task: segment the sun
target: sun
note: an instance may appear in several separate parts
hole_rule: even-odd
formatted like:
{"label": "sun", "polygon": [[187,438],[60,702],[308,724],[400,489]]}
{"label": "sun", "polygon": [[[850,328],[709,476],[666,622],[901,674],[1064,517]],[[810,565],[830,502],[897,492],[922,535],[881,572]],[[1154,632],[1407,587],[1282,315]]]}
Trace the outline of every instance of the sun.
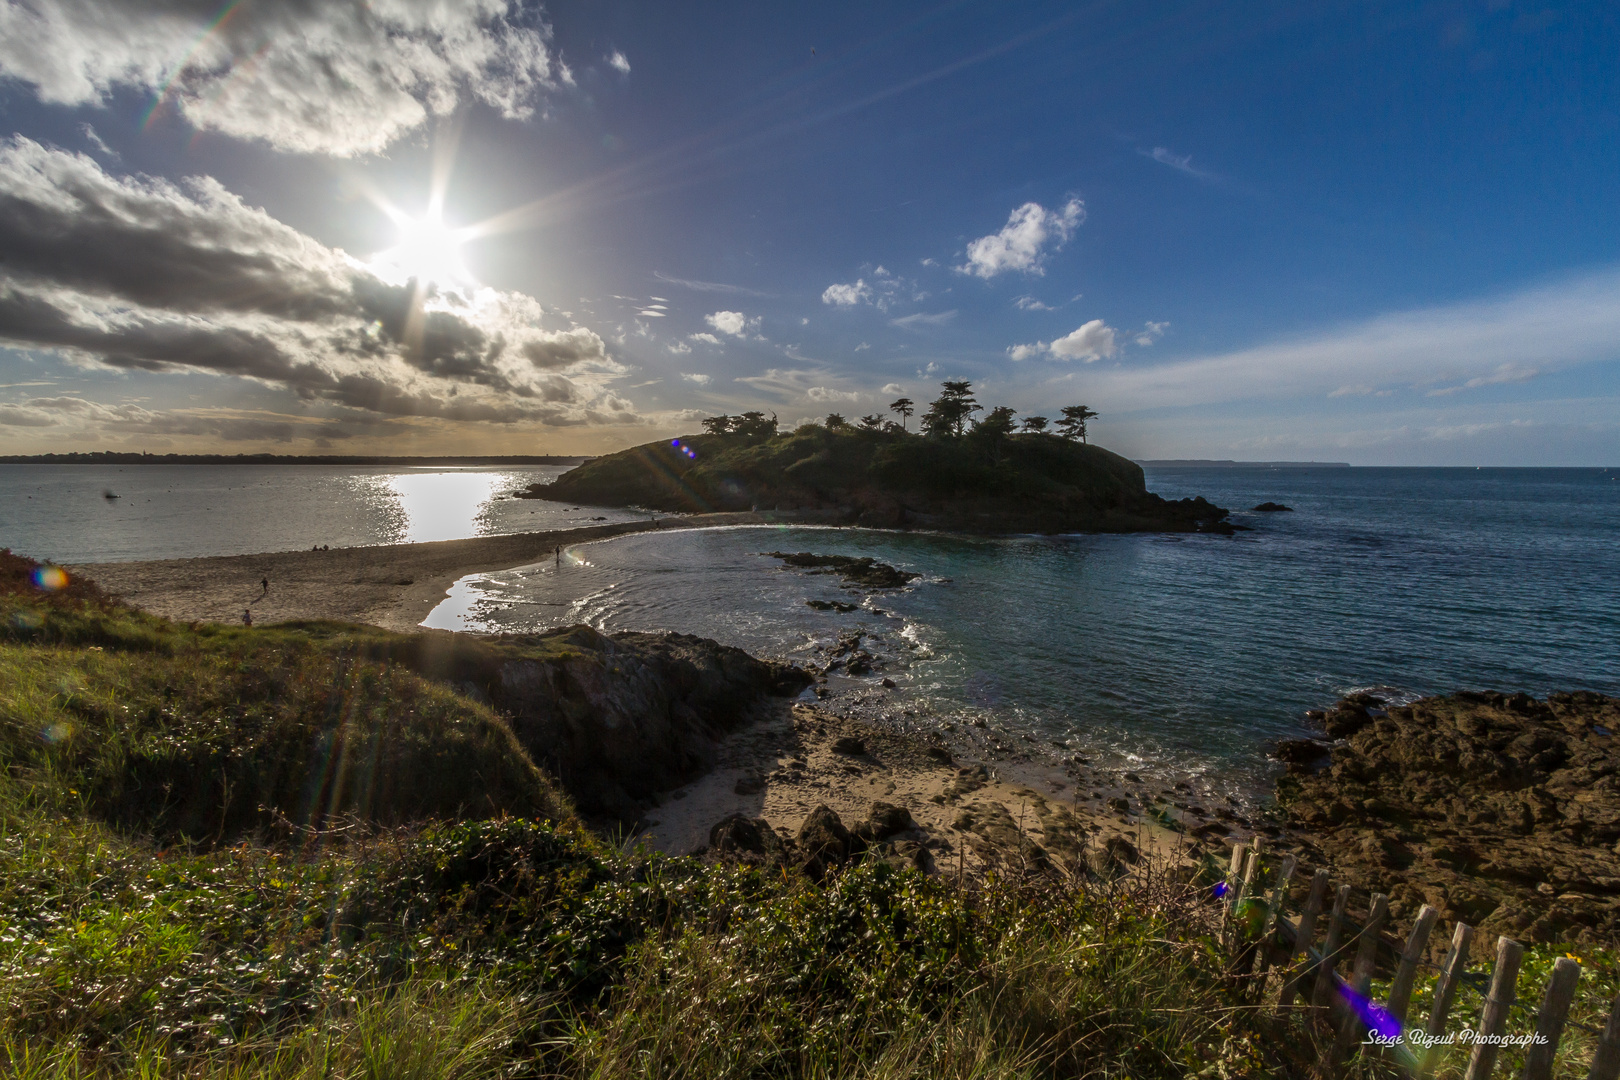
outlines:
{"label": "sun", "polygon": [[396,245],[373,257],[373,264],[403,279],[414,279],[420,283],[448,286],[464,286],[472,284],[473,280],[464,263],[461,248],[464,239],[463,231],[447,226],[439,214],[431,213],[421,218],[395,217],[398,233]]}

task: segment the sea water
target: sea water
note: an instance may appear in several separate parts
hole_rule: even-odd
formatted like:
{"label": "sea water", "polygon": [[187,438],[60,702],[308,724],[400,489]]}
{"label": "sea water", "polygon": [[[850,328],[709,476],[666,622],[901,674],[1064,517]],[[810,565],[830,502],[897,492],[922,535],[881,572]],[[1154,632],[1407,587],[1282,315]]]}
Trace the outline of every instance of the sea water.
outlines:
{"label": "sea water", "polygon": [[247,554],[305,549],[318,544],[340,547],[433,541],[584,526],[609,521],[644,519],[638,512],[512,498],[513,493],[537,482],[549,482],[569,466],[368,468],[310,465],[0,465],[0,546],[33,557],[67,564]]}
{"label": "sea water", "polygon": [[[565,560],[464,578],[426,624],[454,629],[527,630],[583,622],[608,630],[672,629],[710,637],[765,655],[823,664],[855,631],[881,666],[867,681],[887,676],[895,691],[861,695],[876,718],[909,726],[982,724],[1014,746],[1055,744],[1161,774],[1211,772],[1261,788],[1268,772],[1260,751],[1269,740],[1310,733],[1302,714],[1352,690],[1377,686],[1391,696],[1490,688],[1534,694],[1585,688],[1620,695],[1620,470],[1319,469],[1154,469],[1148,486],[1169,498],[1198,494],[1237,510],[1232,520],[1253,530],[1232,535],[1140,535],[983,538],[849,529],[739,528],[637,534],[571,548]],[[902,590],[876,592],[781,564],[770,551],[869,556],[922,576]],[[1259,513],[1242,509],[1266,501],[1284,502],[1293,512]],[[847,612],[812,609],[811,600],[855,605]]]}

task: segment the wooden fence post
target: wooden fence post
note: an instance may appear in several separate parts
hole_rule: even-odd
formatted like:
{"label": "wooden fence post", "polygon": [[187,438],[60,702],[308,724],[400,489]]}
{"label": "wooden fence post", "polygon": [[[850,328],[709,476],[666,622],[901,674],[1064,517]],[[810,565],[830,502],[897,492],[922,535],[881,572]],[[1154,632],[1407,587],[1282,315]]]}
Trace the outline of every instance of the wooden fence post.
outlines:
{"label": "wooden fence post", "polygon": [[[1443,1034],[1467,960],[1473,929],[1466,924],[1457,923],[1451,945],[1441,967],[1441,974],[1436,984],[1434,1000],[1426,1030],[1430,1038],[1440,1038]],[[1440,1046],[1431,1046],[1424,1053],[1415,1074],[1419,1080],[1432,1071],[1441,1051]]]}
{"label": "wooden fence post", "polygon": [[1239,842],[1234,845],[1229,868],[1225,880],[1224,906],[1222,914],[1221,938],[1223,943],[1229,945],[1231,938],[1230,929],[1239,891],[1249,852],[1248,843]]}
{"label": "wooden fence post", "polygon": [[1508,1013],[1516,998],[1516,982],[1524,951],[1521,944],[1504,936],[1499,938],[1497,956],[1489,991],[1482,1014],[1478,1033],[1483,1039],[1476,1044],[1464,1080],[1489,1080],[1501,1048],[1491,1040],[1504,1034]]}
{"label": "wooden fence post", "polygon": [[1612,1006],[1605,1029],[1593,1057],[1587,1080],[1620,1080],[1620,996],[1617,996]]}
{"label": "wooden fence post", "polygon": [[1314,967],[1310,962],[1310,949],[1314,934],[1316,921],[1321,911],[1329,884],[1329,875],[1327,869],[1318,869],[1314,875],[1311,889],[1305,907],[1295,931],[1293,946],[1283,966],[1290,969],[1303,953],[1305,964],[1287,978],[1281,991],[1278,1004],[1279,1009],[1286,1010],[1291,1006],[1303,983]]}
{"label": "wooden fence post", "polygon": [[1260,937],[1254,971],[1259,977],[1258,984],[1263,993],[1265,975],[1271,961],[1272,951],[1272,940],[1281,909],[1285,901],[1287,888],[1297,867],[1297,858],[1288,854],[1283,860],[1276,882],[1269,899]]}
{"label": "wooden fence post", "polygon": [[[1384,894],[1376,894],[1372,897],[1367,921],[1360,932],[1357,952],[1347,989],[1362,1000],[1368,1000],[1375,963],[1378,939],[1388,915],[1388,901]],[[1342,1060],[1354,1046],[1364,1024],[1362,1016],[1353,1000],[1347,1000],[1337,1039],[1331,1053],[1334,1060]]]}
{"label": "wooden fence post", "polygon": [[1350,885],[1341,885],[1338,889],[1329,920],[1328,929],[1312,997],[1312,1004],[1319,1008],[1326,1007],[1331,1001],[1339,950],[1351,889]]}
{"label": "wooden fence post", "polygon": [[1387,1010],[1395,1020],[1404,1025],[1414,984],[1417,967],[1425,951],[1428,939],[1439,916],[1439,910],[1426,903],[1421,909],[1402,954],[1387,1000]]}
{"label": "wooden fence post", "polygon": [[1581,972],[1580,964],[1571,957],[1557,959],[1537,1018],[1536,1041],[1527,1047],[1522,1075],[1523,1080],[1552,1080],[1554,1060]]}

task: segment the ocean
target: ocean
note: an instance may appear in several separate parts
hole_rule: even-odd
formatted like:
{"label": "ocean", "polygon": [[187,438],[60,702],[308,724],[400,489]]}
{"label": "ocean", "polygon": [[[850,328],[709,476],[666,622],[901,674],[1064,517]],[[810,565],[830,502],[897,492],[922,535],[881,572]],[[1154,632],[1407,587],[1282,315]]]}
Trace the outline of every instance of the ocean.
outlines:
{"label": "ocean", "polygon": [[[1238,535],[1155,535],[980,538],[835,528],[755,527],[640,533],[571,548],[561,569],[550,562],[462,579],[426,625],[477,631],[532,630],[584,621],[605,630],[669,629],[712,637],[760,654],[821,664],[852,641],[875,657],[872,675],[832,680],[833,704],[909,729],[948,728],[1026,752],[1077,755],[1143,773],[1201,776],[1223,788],[1260,792],[1274,772],[1260,753],[1267,741],[1310,733],[1302,713],[1362,687],[1401,697],[1463,689],[1620,691],[1620,469],[1153,468],[1148,486],[1168,498],[1199,494],[1233,509]],[[632,513],[502,497],[561,468],[372,470],[293,466],[0,466],[0,546],[72,563],[438,539],[627,519]],[[922,575],[901,591],[871,591],[781,564],[772,550],[867,556]],[[1241,509],[1281,501],[1294,512],[1266,514]],[[851,606],[847,611],[812,609],[809,600]]]}

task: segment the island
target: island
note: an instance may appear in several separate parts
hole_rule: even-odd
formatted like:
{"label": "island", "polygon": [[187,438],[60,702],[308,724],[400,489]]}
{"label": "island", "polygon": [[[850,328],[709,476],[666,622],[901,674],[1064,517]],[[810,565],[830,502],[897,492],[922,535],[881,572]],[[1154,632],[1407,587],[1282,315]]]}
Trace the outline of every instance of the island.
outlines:
{"label": "island", "polygon": [[998,406],[970,427],[966,415],[978,409],[966,381],[950,382],[922,419],[920,433],[906,430],[910,400],[897,401],[901,424],[873,415],[852,423],[835,412],[824,421],[781,432],[776,418],[753,412],[704,420],[705,433],[640,445],[587,462],[548,483],[531,484],[519,497],[683,513],[755,510],[813,514],[843,523],[886,528],[923,528],[975,533],[1167,532],[1231,532],[1227,510],[1200,498],[1170,501],[1148,491],[1140,465],[1085,440],[1085,419],[1096,415],[1081,405],[1064,410],[1085,414],[1049,433],[1044,417],[1025,418],[1021,431],[1013,422],[1013,410]]}

